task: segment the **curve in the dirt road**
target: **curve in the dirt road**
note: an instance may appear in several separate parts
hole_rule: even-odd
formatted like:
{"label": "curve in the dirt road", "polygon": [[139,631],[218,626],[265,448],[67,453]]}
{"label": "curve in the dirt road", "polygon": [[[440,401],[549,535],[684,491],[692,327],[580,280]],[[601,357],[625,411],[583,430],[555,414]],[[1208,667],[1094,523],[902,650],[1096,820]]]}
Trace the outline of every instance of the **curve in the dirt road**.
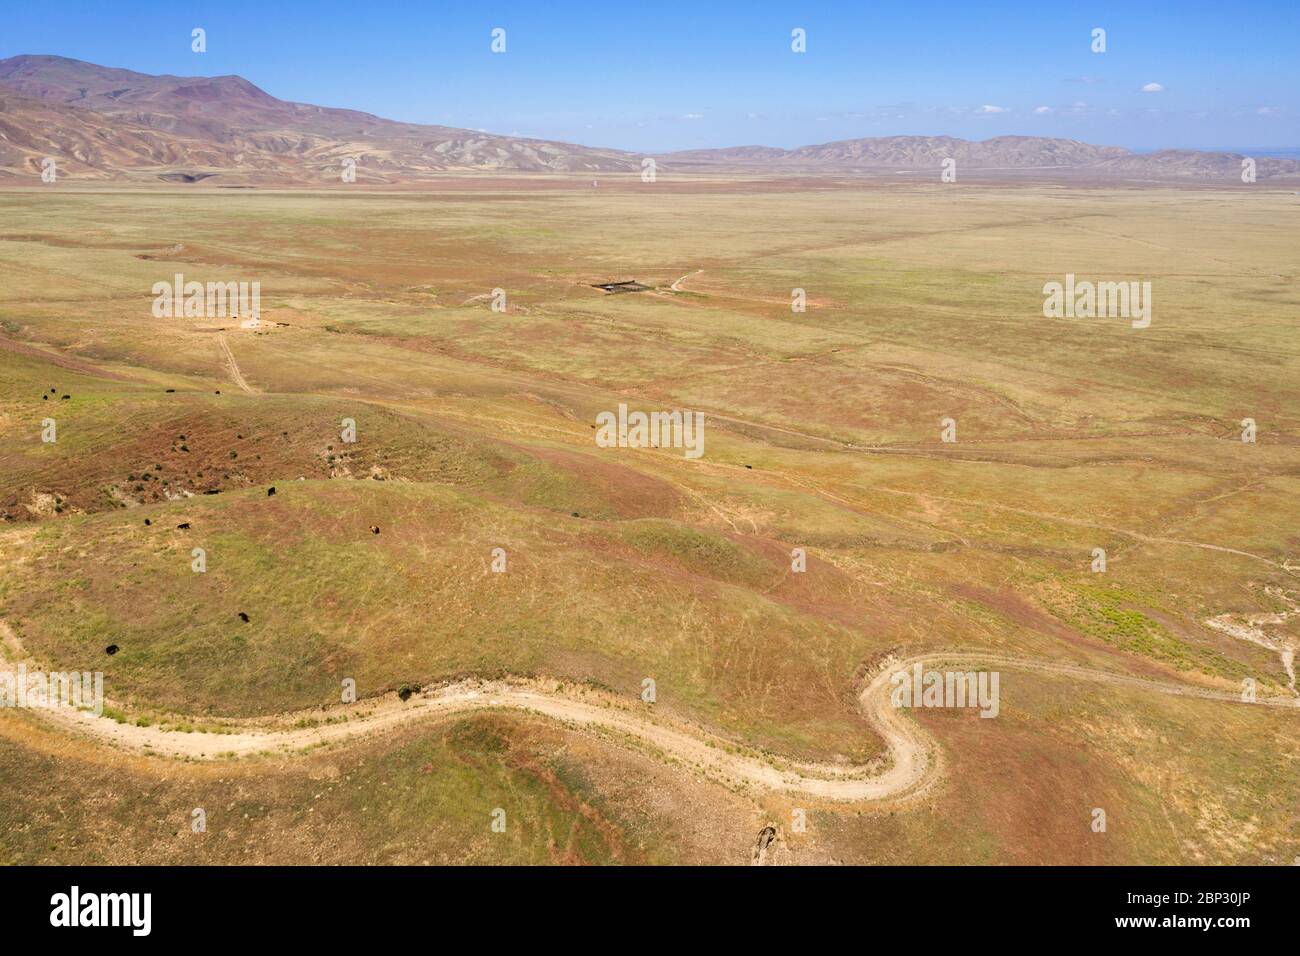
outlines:
{"label": "curve in the dirt road", "polygon": [[684,290],[681,289],[681,283],[692,276],[697,275],[703,272],[703,268],[684,275],[675,280],[670,286],[670,290],[675,292]]}

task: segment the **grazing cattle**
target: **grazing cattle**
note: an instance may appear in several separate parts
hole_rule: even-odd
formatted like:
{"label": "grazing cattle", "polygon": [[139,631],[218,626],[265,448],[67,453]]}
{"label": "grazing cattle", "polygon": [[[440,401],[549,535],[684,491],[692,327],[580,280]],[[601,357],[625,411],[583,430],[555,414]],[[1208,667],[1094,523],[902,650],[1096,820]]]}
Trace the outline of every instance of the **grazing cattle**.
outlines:
{"label": "grazing cattle", "polygon": [[43,393],[42,398],[42,400],[44,400],[48,401],[48,395],[44,395]]}
{"label": "grazing cattle", "polygon": [[172,388],[167,388],[169,389],[165,389],[166,393],[174,393],[176,389]]}
{"label": "grazing cattle", "polygon": [[71,396],[69,394],[65,394],[61,396],[61,400],[69,400]]}
{"label": "grazing cattle", "polygon": [[105,649],[106,654],[110,656],[115,655],[119,649],[118,645],[114,644],[109,644]]}
{"label": "grazing cattle", "polygon": [[268,488],[267,495],[269,497],[276,495],[276,487],[272,486]]}
{"label": "grazing cattle", "polygon": [[177,525],[177,530],[187,530],[191,528],[190,523],[184,522]]}
{"label": "grazing cattle", "polygon": [[375,525],[371,525],[370,528],[371,533],[377,535],[380,533],[380,528]]}
{"label": "grazing cattle", "polygon": [[151,524],[151,519],[147,518],[143,520],[146,526],[150,526]]}
{"label": "grazing cattle", "polygon": [[241,611],[237,614],[240,620],[245,623],[249,623],[249,617],[246,613]]}

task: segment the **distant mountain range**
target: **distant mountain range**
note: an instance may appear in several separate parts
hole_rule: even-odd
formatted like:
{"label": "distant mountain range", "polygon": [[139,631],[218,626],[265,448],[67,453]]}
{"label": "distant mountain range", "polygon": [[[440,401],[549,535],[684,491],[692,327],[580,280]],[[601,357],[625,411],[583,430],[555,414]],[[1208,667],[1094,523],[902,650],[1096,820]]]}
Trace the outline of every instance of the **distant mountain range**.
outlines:
{"label": "distant mountain range", "polygon": [[[798,170],[934,170],[936,174],[945,159],[955,159],[957,171],[983,171],[1024,170],[1047,176],[1053,172],[1090,174],[1138,179],[1179,179],[1205,181],[1241,182],[1243,155],[1235,153],[1171,149],[1140,153],[1120,147],[1092,145],[1074,140],[1024,136],[1001,136],[982,141],[971,141],[945,136],[896,136],[839,141],[784,150],[758,146],[677,152],[666,158],[696,166],[724,166]],[[1257,179],[1300,177],[1300,161],[1262,157],[1255,160]]]}
{"label": "distant mountain range", "polygon": [[[234,185],[321,183],[338,179],[346,159],[356,160],[357,182],[401,184],[456,170],[585,173],[639,172],[644,156],[624,151],[392,121],[361,112],[282,101],[239,76],[205,77],[154,76],[55,56],[22,55],[0,61],[0,182],[35,179],[46,156],[55,158],[61,178],[189,182],[205,180]],[[976,143],[944,136],[899,136],[841,141],[786,150],[759,145],[657,154],[661,168],[704,172],[731,169],[766,173],[938,170],[944,159],[955,159],[959,172],[1013,170],[1126,178],[1240,183],[1241,154],[1174,149],[1143,153],[1063,139],[1005,135]],[[1261,157],[1256,160],[1257,179],[1300,178],[1300,160]]]}

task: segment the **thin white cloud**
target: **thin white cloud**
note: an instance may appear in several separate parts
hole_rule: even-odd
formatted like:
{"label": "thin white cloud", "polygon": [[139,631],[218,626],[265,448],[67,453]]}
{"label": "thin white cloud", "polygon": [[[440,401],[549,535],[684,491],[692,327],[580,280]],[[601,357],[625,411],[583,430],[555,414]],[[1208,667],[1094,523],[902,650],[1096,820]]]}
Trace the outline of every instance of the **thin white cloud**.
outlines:
{"label": "thin white cloud", "polygon": [[1270,115],[1278,113],[1279,111],[1278,107],[1267,106],[1262,106],[1255,111],[1257,115]]}
{"label": "thin white cloud", "polygon": [[699,120],[704,118],[703,114],[695,113],[687,113],[689,114],[684,114],[681,118],[685,120]]}
{"label": "thin white cloud", "polygon": [[1163,85],[1157,82],[1150,82],[1141,87],[1141,92],[1148,93],[1157,93],[1164,92],[1165,88]]}
{"label": "thin white cloud", "polygon": [[1033,111],[1036,114],[1040,115],[1049,114],[1053,112],[1053,108],[1044,105],[1036,107]]}
{"label": "thin white cloud", "polygon": [[1008,108],[992,105],[984,104],[976,112],[983,114],[996,114],[1008,112]]}

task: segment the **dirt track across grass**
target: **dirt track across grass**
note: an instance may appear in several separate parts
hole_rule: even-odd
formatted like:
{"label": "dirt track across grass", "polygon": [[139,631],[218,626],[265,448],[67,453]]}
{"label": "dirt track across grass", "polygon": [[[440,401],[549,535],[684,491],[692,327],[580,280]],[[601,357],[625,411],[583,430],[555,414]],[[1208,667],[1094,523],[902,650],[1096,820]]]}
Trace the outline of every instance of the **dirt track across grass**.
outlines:
{"label": "dirt track across grass", "polygon": [[[889,758],[876,764],[856,766],[796,763],[741,748],[700,728],[665,719],[648,706],[593,691],[572,689],[552,680],[468,680],[429,689],[403,702],[395,693],[365,703],[286,714],[272,721],[225,722],[219,731],[187,731],[144,726],[66,707],[40,711],[43,719],[106,744],[153,755],[192,760],[229,759],[260,754],[293,754],[386,731],[415,722],[483,710],[514,709],[558,720],[568,726],[648,748],[667,760],[733,787],[801,794],[832,801],[861,802],[914,797],[932,788],[942,777],[942,757],[933,738],[892,704],[890,691],[893,675],[918,663],[926,667],[998,668],[1068,677],[1165,694],[1242,704],[1237,694],[1155,681],[1062,663],[956,652],[885,662],[866,683],[858,698],[864,722],[884,739]],[[12,629],[0,622],[0,637],[8,655],[22,655]],[[1300,707],[1300,699],[1279,698],[1262,701],[1252,706]]]}

